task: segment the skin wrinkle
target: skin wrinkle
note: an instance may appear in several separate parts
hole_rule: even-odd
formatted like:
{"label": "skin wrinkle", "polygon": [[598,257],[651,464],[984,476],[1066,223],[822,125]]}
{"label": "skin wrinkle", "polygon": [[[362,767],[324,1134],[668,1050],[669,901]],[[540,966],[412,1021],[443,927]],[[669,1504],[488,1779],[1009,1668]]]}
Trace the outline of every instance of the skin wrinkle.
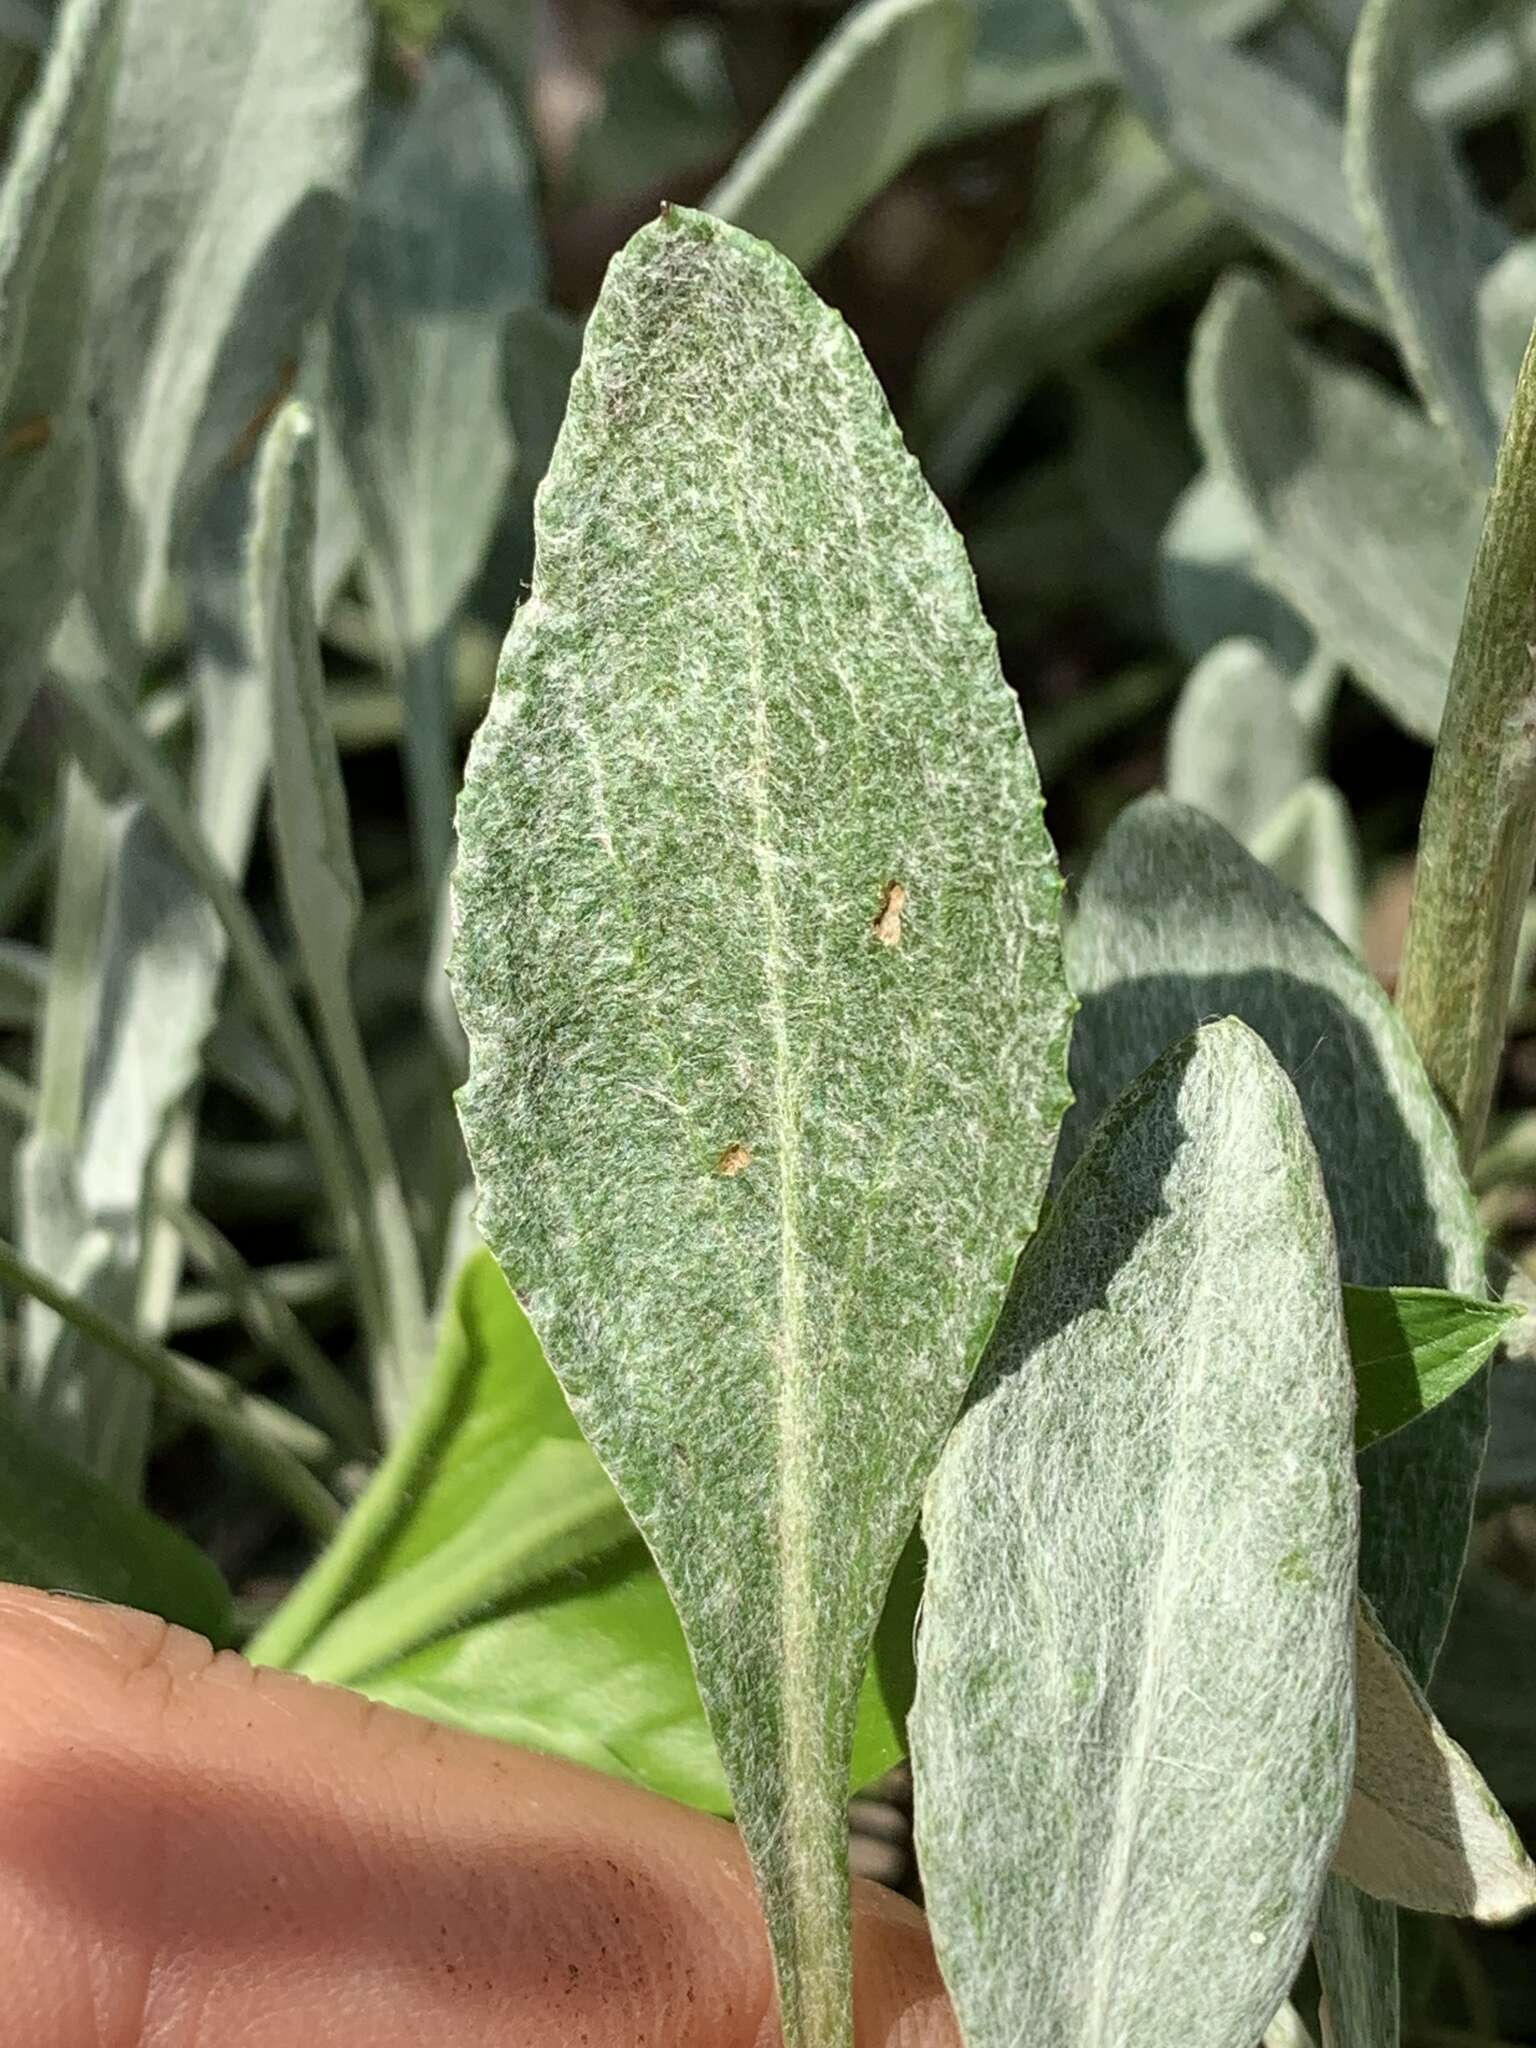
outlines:
{"label": "skin wrinkle", "polygon": [[[725,1824],[569,1765],[462,1734],[279,1671],[259,1670],[151,1617],[15,1588],[0,1590],[0,1961],[8,1994],[0,2015],[0,2048],[284,2048],[309,2036],[336,2048],[417,2048],[422,2039],[450,2039],[459,2048],[771,2048],[778,2040],[766,1944],[740,1841]],[[957,2048],[920,1916],[902,1900],[855,1885],[860,2048]]]}

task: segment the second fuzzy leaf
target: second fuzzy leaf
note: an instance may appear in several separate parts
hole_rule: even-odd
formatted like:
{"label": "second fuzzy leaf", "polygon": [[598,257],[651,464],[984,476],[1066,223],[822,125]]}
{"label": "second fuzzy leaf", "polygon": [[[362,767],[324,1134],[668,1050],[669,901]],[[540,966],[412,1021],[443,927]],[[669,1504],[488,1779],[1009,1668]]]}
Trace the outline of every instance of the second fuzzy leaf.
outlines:
{"label": "second fuzzy leaf", "polygon": [[766,1904],[790,2048],[850,2043],[844,1804],[856,1693],[890,1573],[1036,1212],[1063,1103],[1067,999],[1056,940],[1059,886],[1028,748],[958,539],[905,451],[858,345],[784,260],[739,230],[675,209],[636,237],[609,269],[540,505],[536,577],[510,637],[462,800],[455,985],[473,1056],[461,1110],[482,1195],[481,1228],[518,1289],[579,1420],[649,1542],[677,1605]]}

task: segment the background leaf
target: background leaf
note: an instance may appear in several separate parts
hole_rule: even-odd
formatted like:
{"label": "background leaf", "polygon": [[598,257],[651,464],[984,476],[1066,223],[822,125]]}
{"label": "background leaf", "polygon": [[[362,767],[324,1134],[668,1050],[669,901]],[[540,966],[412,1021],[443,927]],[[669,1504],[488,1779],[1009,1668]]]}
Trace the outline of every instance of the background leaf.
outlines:
{"label": "background leaf", "polygon": [[36,691],[47,642],[71,590],[90,468],[83,371],[89,328],[87,297],[97,193],[118,46],[119,0],[72,0],[59,9],[52,43],[33,98],[15,129],[0,198],[0,650],[0,764]]}
{"label": "background leaf", "polygon": [[171,1525],[121,1500],[113,1490],[23,1425],[6,1405],[0,1405],[0,1578],[56,1591],[74,1593],[149,1610],[224,1645],[231,1639],[230,1593],[214,1565]]}
{"label": "background leaf", "polygon": [[1424,1288],[1344,1288],[1344,1313],[1357,1384],[1356,1442],[1363,1449],[1447,1398],[1491,1360],[1509,1324],[1522,1312],[1503,1305]]}
{"label": "background leaf", "polygon": [[706,203],[710,211],[769,241],[801,268],[810,269],[836,241],[865,204],[887,185],[960,103],[972,32],[971,11],[961,0],[864,0],[837,24]]}
{"label": "background leaf", "polygon": [[456,773],[449,631],[491,543],[518,452],[503,390],[508,324],[514,309],[539,297],[544,282],[531,167],[511,109],[493,78],[465,49],[448,42],[433,56],[408,107],[380,115],[330,343],[329,380],[337,444],[347,472],[405,706],[404,742],[415,826],[428,882],[435,883],[449,864]]}
{"label": "background leaf", "polygon": [[1432,10],[1425,0],[1366,0],[1351,48],[1345,152],[1355,209],[1362,221],[1376,279],[1412,375],[1435,422],[1454,436],[1472,476],[1486,483],[1492,476],[1501,428],[1484,385],[1477,322],[1467,318],[1485,277],[1508,247],[1508,236],[1477,201],[1445,131],[1419,106],[1415,63]]}
{"label": "background leaf", "polygon": [[[1068,941],[1068,970],[1084,1002],[1075,1026],[1072,1071],[1078,1101],[1063,1127],[1057,1172],[1077,1158],[1097,1113],[1192,1020],[1230,1011],[1259,1031],[1293,1079],[1323,1165],[1345,1279],[1356,1286],[1433,1285],[1476,1296],[1484,1290],[1482,1234],[1458,1167],[1453,1136],[1398,1016],[1366,969],[1287,889],[1201,813],[1151,797],[1124,813],[1091,865]],[[1432,1666],[1459,1576],[1486,1427],[1486,1383],[1478,1380],[1363,1455],[1361,1584],[1421,1683]]]}
{"label": "background leaf", "polygon": [[1343,131],[1320,105],[1278,70],[1227,46],[1145,0],[1074,0],[1079,14],[1106,54],[1133,105],[1174,158],[1192,169],[1223,206],[1284,261],[1308,276],[1336,305],[1367,322],[1380,321],[1380,305],[1362,234],[1350,201],[1342,163]]}
{"label": "background leaf", "polygon": [[1313,747],[1292,702],[1288,681],[1258,642],[1237,638],[1217,643],[1192,672],[1179,699],[1169,730],[1165,780],[1169,796],[1201,808],[1251,848],[1255,836],[1302,783],[1310,772]]}
{"label": "background leaf", "polygon": [[1360,1602],[1356,1627],[1359,1718],[1354,1780],[1349,1810],[1335,1856],[1336,1869],[1370,1894],[1421,1911],[1503,1921],[1536,1908],[1536,1871],[1511,1825],[1465,1753],[1447,1735],[1383,1633],[1367,1602]]}
{"label": "background leaf", "polygon": [[1468,482],[1455,450],[1422,415],[1373,377],[1329,362],[1288,337],[1268,290],[1252,277],[1232,277],[1216,292],[1200,323],[1191,374],[1194,417],[1209,462],[1239,493],[1261,532],[1261,568],[1398,723],[1415,736],[1432,741],[1437,731],[1481,518],[1481,495]]}

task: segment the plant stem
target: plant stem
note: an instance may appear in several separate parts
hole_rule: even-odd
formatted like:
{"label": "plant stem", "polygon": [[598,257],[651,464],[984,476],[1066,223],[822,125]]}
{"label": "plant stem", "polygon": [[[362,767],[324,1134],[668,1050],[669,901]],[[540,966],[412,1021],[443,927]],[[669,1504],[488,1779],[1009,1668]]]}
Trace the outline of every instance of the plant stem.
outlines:
{"label": "plant stem", "polygon": [[283,1362],[308,1394],[339,1446],[352,1456],[371,1457],[378,1449],[368,1405],[306,1331],[288,1302],[267,1284],[265,1275],[251,1268],[219,1230],[179,1198],[162,1193],[156,1199],[159,1212],[179,1235],[193,1261],[224,1289],[236,1314],[257,1345]]}
{"label": "plant stem", "polygon": [[1476,554],[1421,826],[1416,885],[1397,999],[1422,1058],[1455,1123],[1464,1165],[1471,1167],[1480,1150],[1504,1042],[1517,940],[1536,857],[1536,347],[1533,341],[1523,360]]}
{"label": "plant stem", "polygon": [[277,1405],[249,1393],[213,1369],[171,1351],[122,1324],[56,1281],[4,1239],[0,1238],[0,1283],[45,1305],[93,1343],[137,1370],[168,1404],[204,1426],[231,1446],[312,1531],[327,1539],[342,1518],[342,1507],[306,1464],[305,1457],[329,1462],[334,1453],[328,1437]]}

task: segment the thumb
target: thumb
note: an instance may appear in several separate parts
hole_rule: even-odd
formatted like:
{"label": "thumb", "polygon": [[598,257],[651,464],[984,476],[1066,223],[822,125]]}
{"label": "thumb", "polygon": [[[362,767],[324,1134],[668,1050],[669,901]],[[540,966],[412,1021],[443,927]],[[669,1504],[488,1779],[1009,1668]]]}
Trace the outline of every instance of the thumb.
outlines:
{"label": "thumb", "polygon": [[[767,1948],[746,1859],[733,1828],[615,1781],[371,1704],[358,1696],[252,1666],[145,1615],[14,1588],[0,1588],[0,2048],[285,2048],[310,2039],[334,2048],[416,2048],[429,2039],[478,2048],[764,2048],[776,2040]],[[956,2048],[958,2037],[916,1909],[872,1886],[856,1886],[858,2048]]]}

